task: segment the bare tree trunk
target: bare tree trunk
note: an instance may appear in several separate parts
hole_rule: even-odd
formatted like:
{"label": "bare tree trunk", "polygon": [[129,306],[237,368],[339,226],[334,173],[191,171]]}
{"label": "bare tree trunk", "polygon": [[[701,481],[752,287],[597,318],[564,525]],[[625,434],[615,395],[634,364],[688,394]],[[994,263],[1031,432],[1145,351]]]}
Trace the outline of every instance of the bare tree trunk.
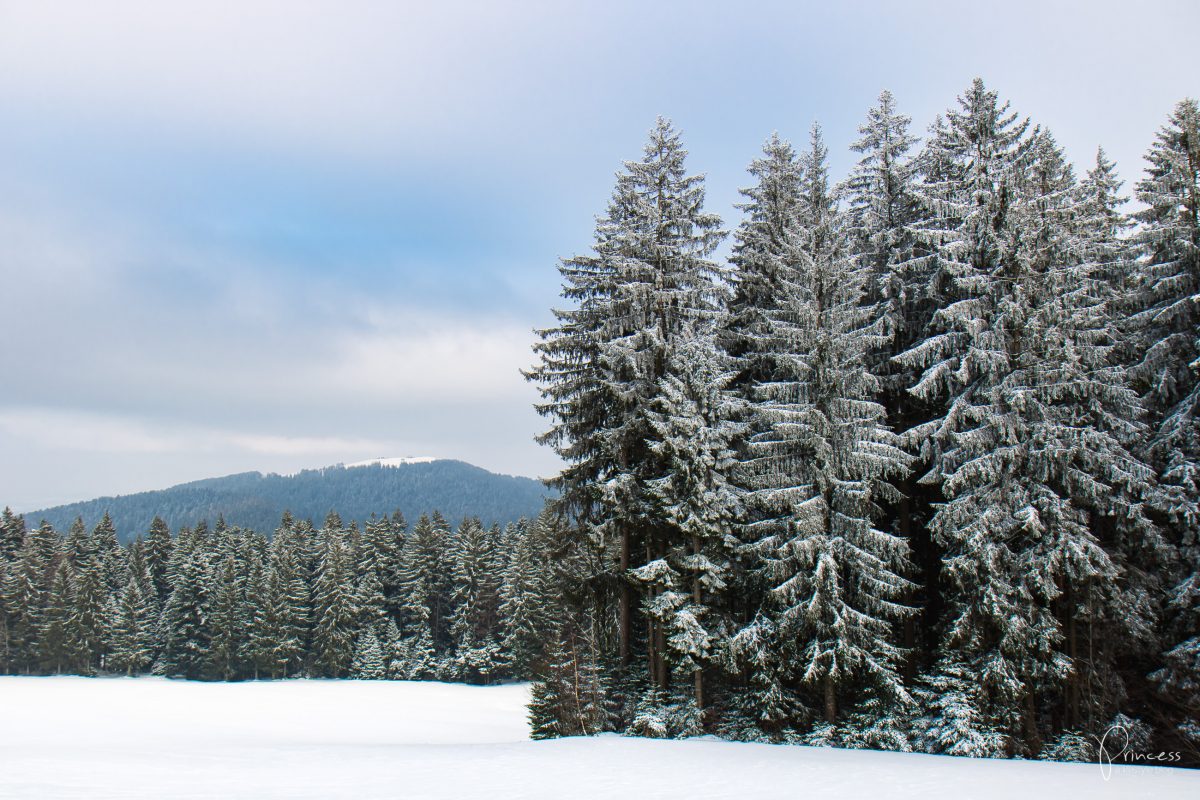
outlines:
{"label": "bare tree trunk", "polygon": [[[704,696],[703,673],[702,667],[698,665],[693,674],[694,682],[694,698],[697,709],[702,712],[704,708]],[[703,595],[699,569],[693,573],[692,588],[693,602],[698,606],[702,603]],[[692,540],[693,554],[698,557],[701,552],[701,543],[698,536],[693,535]]]}
{"label": "bare tree trunk", "polygon": [[1031,755],[1036,755],[1041,749],[1041,741],[1037,726],[1035,700],[1033,691],[1031,690],[1025,694],[1023,715],[1026,741]]}
{"label": "bare tree trunk", "polygon": [[620,573],[619,635],[620,639],[619,650],[622,667],[628,667],[631,660],[630,635],[631,615],[631,589],[627,575],[630,565],[630,537],[628,529],[623,526],[621,534]]}
{"label": "bare tree trunk", "polygon": [[1068,580],[1066,590],[1066,605],[1068,641],[1068,653],[1071,663],[1071,671],[1068,678],[1066,718],[1066,727],[1073,730],[1078,724],[1080,713],[1080,690],[1081,666],[1078,654],[1078,640],[1072,588]]}
{"label": "bare tree trunk", "polygon": [[835,687],[832,675],[826,675],[824,682],[824,693],[825,719],[827,723],[832,724],[836,721],[837,711],[837,704]]}

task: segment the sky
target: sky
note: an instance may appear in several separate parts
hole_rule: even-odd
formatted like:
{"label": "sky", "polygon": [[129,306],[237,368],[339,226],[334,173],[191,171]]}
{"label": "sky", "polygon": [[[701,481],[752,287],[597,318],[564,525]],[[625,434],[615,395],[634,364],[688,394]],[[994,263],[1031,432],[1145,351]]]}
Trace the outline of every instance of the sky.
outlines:
{"label": "sky", "polygon": [[745,169],[773,130],[802,145],[814,120],[823,125],[835,179],[849,171],[856,129],[882,89],[890,89],[918,135],[979,76],[1017,111],[1050,129],[1082,171],[1102,144],[1131,188],[1142,168],[1142,155],[1177,101],[1200,94],[1200,3],[1186,2],[862,2],[319,2],[76,2],[0,0],[0,503],[19,511],[249,470],[286,472],[383,456],[455,457],[501,473],[547,477],[560,462],[532,439],[548,424],[532,410],[538,393],[518,372],[533,363],[534,328],[549,326],[560,287],[557,259],[586,251],[623,160],[636,159],[657,115],[669,116],[682,131],[691,170],[707,174],[708,206],[734,228]]}

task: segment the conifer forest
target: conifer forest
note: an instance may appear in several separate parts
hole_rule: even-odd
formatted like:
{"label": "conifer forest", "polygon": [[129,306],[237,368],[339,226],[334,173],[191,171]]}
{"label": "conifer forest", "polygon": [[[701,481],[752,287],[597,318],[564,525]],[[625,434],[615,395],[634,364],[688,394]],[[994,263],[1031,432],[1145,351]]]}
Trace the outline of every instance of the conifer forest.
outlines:
{"label": "conifer forest", "polygon": [[564,461],[542,514],[500,528],[470,516],[454,527],[436,512],[410,524],[397,513],[349,524],[333,513],[318,524],[286,515],[272,533],[207,521],[173,531],[160,519],[122,545],[110,519],[61,531],[6,511],[0,519],[0,673],[152,675],[215,681],[304,677],[489,682],[533,680],[529,719],[535,739],[612,732],[648,737],[694,736],[971,756],[1095,761],[1098,738],[1118,725],[1138,749],[1180,752],[1183,766],[1200,766],[1200,107],[1183,99],[1148,136],[1145,170],[1127,185],[1101,149],[1080,176],[1053,136],[977,79],[922,133],[886,90],[862,120],[850,175],[832,176],[820,126],[798,144],[773,134],[749,163],[739,220],[727,222],[705,208],[704,166],[690,163],[680,131],[660,117],[640,158],[624,163],[585,254],[561,260],[562,297],[551,327],[538,331],[527,379],[537,387],[548,427],[539,439]]}
{"label": "conifer forest", "polygon": [[[640,159],[624,164],[587,254],[561,261],[562,299],[554,326],[540,332],[532,371],[550,427],[542,437],[568,464],[555,481],[564,528],[566,637],[546,663],[547,678],[535,687],[534,714],[553,735],[612,729],[661,738],[711,733],[730,738],[979,756],[1093,760],[1098,738],[1117,725],[1142,747],[1175,751],[1200,766],[1200,338],[1200,113],[1194,100],[1179,102],[1148,146],[1146,170],[1131,187],[1139,210],[1127,214],[1128,191],[1102,149],[1081,176],[1051,135],[976,79],[921,137],[888,91],[865,113],[850,175],[834,180],[819,125],[797,146],[774,134],[752,162],[733,232],[705,206],[705,186],[672,123],[659,119]],[[732,239],[727,263],[713,256],[726,235]]]}

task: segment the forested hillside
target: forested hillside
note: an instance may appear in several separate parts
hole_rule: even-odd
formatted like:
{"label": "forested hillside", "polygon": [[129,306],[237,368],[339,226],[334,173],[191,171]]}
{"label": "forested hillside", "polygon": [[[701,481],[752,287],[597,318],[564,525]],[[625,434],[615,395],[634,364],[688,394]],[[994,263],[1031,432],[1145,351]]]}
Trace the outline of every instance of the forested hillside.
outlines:
{"label": "forested hillside", "polygon": [[587,633],[586,645],[559,653],[534,700],[557,734],[605,727],[654,737],[715,733],[740,738],[972,755],[1090,760],[1104,732],[1118,729],[1136,751],[1171,750],[1200,765],[1200,379],[1200,113],[1194,100],[1180,102],[1149,147],[1132,217],[1117,169],[1100,149],[1079,176],[1053,136],[976,79],[920,137],[887,91],[861,125],[854,168],[842,182],[832,178],[819,125],[799,148],[774,135],[751,163],[729,261],[715,257],[728,230],[705,206],[704,177],[691,170],[679,131],[660,118],[640,159],[624,164],[588,254],[562,260],[563,303],[535,346],[539,360],[528,376],[541,387],[550,428],[542,439],[566,460],[557,507],[574,520],[563,544],[575,564],[568,628]]}
{"label": "forested hillside", "polygon": [[294,475],[246,473],[185,483],[171,488],[115,497],[107,497],[26,513],[31,522],[47,521],[58,530],[66,530],[78,516],[91,529],[107,512],[122,542],[148,532],[155,517],[161,517],[173,530],[205,520],[214,525],[221,515],[228,524],[267,533],[275,528],[285,510],[298,519],[321,520],[333,509],[349,520],[365,521],[373,514],[388,514],[398,510],[410,520],[439,509],[452,525],[471,515],[503,525],[538,513],[547,494],[545,487],[534,479],[495,474],[458,460],[433,460],[428,462],[391,465],[338,466],[303,471]]}

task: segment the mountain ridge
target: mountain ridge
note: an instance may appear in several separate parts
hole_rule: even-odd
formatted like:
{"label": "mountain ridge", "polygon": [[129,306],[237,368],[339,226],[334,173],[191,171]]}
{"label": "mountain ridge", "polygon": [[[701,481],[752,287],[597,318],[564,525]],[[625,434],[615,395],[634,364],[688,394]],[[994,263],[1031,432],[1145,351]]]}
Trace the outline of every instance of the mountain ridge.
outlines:
{"label": "mountain ridge", "polygon": [[318,527],[328,512],[335,511],[347,522],[363,523],[373,515],[388,515],[398,510],[411,522],[424,513],[438,511],[455,525],[465,517],[478,516],[486,523],[504,523],[535,515],[550,492],[541,482],[527,477],[498,474],[456,459],[382,459],[306,469],[290,475],[252,471],[195,480],[156,490],[100,497],[24,513],[28,525],[48,522],[59,530],[66,530],[78,516],[89,529],[108,512],[123,542],[147,532],[154,516],[161,516],[173,530],[205,520],[211,525],[222,515],[227,523],[268,533],[276,528],[285,510],[298,519],[310,518]]}

